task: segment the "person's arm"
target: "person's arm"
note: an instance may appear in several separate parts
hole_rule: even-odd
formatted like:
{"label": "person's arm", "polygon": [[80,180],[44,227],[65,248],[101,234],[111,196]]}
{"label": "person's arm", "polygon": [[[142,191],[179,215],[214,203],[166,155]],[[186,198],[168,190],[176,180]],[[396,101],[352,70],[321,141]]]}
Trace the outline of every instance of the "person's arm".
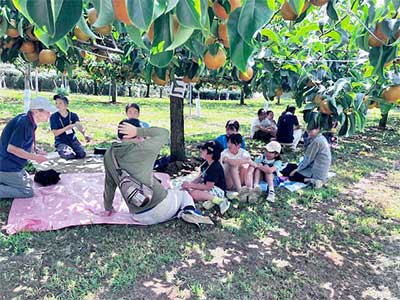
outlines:
{"label": "person's arm", "polygon": [[169,138],[169,131],[166,129],[157,127],[143,128],[139,128],[132,125],[128,123],[123,123],[118,126],[118,131],[123,134],[124,134],[124,138],[145,137],[150,137],[141,142],[142,147],[149,150],[149,151],[158,153],[163,145],[167,143]]}
{"label": "person's arm", "polygon": [[70,124],[62,128],[58,129],[56,129],[52,130],[53,133],[55,137],[56,137],[62,134],[68,130],[72,130],[74,128],[74,124]]}
{"label": "person's arm", "polygon": [[77,121],[75,124],[76,127],[81,133],[84,137],[86,141],[86,142],[90,142],[91,138],[86,132],[86,129],[84,127],[80,122],[81,121]]}
{"label": "person's arm", "polygon": [[297,171],[300,171],[310,166],[314,161],[320,150],[320,145],[321,144],[313,142],[315,143],[311,143],[307,148],[304,155],[304,159],[300,162],[298,166]]}
{"label": "person's arm", "polygon": [[300,128],[300,124],[299,124],[297,116],[294,116],[294,129],[299,129]]}
{"label": "person's arm", "polygon": [[239,166],[244,164],[248,164],[252,161],[251,160],[250,158],[237,159],[233,159],[226,157],[224,157],[222,161],[222,163],[224,163],[228,164],[232,166]]}
{"label": "person's arm", "polygon": [[266,173],[272,174],[273,173],[276,171],[277,171],[277,167],[275,166],[270,167],[266,165],[266,166],[261,165],[263,164],[258,164],[260,165],[257,165],[257,168]]}
{"label": "person's arm", "polygon": [[21,148],[15,146],[11,144],[9,144],[6,151],[20,158],[29,160],[33,160],[39,163],[41,163],[45,161],[47,161],[47,159],[46,157],[42,155],[38,155],[33,153],[30,153]]}
{"label": "person's arm", "polygon": [[207,191],[211,190],[214,186],[214,182],[207,181],[205,184],[199,183],[190,183],[188,184],[188,188],[189,188],[197,190],[203,190]]}

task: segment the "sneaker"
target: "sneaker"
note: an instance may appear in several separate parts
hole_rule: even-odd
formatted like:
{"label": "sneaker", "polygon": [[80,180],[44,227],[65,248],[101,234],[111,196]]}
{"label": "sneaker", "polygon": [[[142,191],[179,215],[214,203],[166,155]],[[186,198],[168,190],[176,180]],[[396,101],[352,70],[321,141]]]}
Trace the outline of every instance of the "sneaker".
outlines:
{"label": "sneaker", "polygon": [[252,189],[249,195],[248,200],[249,203],[256,203],[259,199],[261,195],[262,191],[261,187],[257,186],[253,189]]}
{"label": "sneaker", "polygon": [[198,227],[200,227],[200,224],[203,224],[214,225],[213,221],[207,216],[203,216],[196,213],[195,211],[187,210],[182,213],[181,217],[185,222],[193,224],[197,226]]}
{"label": "sneaker", "polygon": [[271,190],[271,192],[270,190],[266,199],[268,201],[273,203],[274,201],[275,203],[275,192]]}
{"label": "sneaker", "polygon": [[315,188],[318,189],[322,188],[324,183],[323,182],[322,180],[315,180],[313,183]]}
{"label": "sneaker", "polygon": [[240,189],[238,197],[239,197],[239,202],[244,202],[245,204],[248,200],[248,197],[250,192],[250,188],[246,186],[245,186]]}
{"label": "sneaker", "polygon": [[221,215],[224,215],[227,210],[228,210],[230,206],[230,201],[229,203],[228,199],[225,198],[224,201],[219,204],[220,211]]}
{"label": "sneaker", "polygon": [[212,208],[212,206],[213,208],[215,204],[211,201],[213,200],[209,200],[204,202],[203,203],[202,205],[204,209],[208,210]]}
{"label": "sneaker", "polygon": [[205,208],[207,210],[211,209],[214,205],[220,205],[224,200],[224,198],[220,198],[215,196],[212,200],[210,200],[203,202],[203,208]]}
{"label": "sneaker", "polygon": [[227,192],[226,193],[226,197],[230,200],[239,199],[239,193],[237,192],[229,191]]}

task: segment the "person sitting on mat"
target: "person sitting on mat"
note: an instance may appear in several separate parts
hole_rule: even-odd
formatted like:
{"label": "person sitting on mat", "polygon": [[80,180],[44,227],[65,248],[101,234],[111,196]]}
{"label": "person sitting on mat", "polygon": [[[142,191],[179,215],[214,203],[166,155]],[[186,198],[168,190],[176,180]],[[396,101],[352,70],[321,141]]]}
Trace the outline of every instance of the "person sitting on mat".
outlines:
{"label": "person sitting on mat", "polygon": [[38,123],[44,122],[48,122],[51,113],[56,111],[56,108],[51,104],[49,100],[43,97],[38,97],[30,101],[30,109],[27,113],[19,114],[8,122],[2,132],[0,140],[0,198],[29,198],[33,196],[32,181],[24,168],[28,160],[32,160],[41,163],[47,160],[44,151],[36,151],[35,142],[35,133]]}
{"label": "person sitting on mat", "polygon": [[[141,183],[149,187],[154,191],[151,200],[141,208],[127,201],[127,205],[134,220],[144,225],[158,224],[169,220],[175,217],[180,218],[185,221],[199,226],[199,224],[213,224],[210,218],[203,216],[195,209],[195,205],[193,199],[187,191],[172,189],[165,189],[159,181],[154,178],[153,167],[155,161],[163,145],[168,142],[169,132],[167,129],[155,127],[145,128],[140,128],[140,121],[137,119],[126,119],[121,121],[118,127],[118,136],[121,140],[117,142],[113,142],[110,148],[106,152],[104,156],[105,178],[105,184],[103,197],[104,199],[105,217],[114,214],[113,203],[116,189],[119,183],[119,169],[123,169],[131,176]],[[116,161],[120,167],[116,166]]]}
{"label": "person sitting on mat", "polygon": [[[223,134],[217,137],[215,140],[216,141],[220,143],[222,145],[223,149],[227,149],[227,145],[228,137],[233,134],[237,134],[239,130],[240,126],[239,122],[236,120],[228,120],[225,126],[226,132],[226,134]],[[244,138],[243,138],[241,146],[241,148],[246,149],[246,146]]]}
{"label": "person sitting on mat", "polygon": [[292,170],[289,175],[289,180],[306,183],[310,183],[320,189],[327,180],[332,158],[330,148],[326,138],[320,133],[320,125],[317,119],[316,113],[314,113],[308,124],[307,128],[308,138],[309,136],[308,144],[305,151],[303,159],[298,165],[296,169]]}
{"label": "person sitting on mat", "polygon": [[85,150],[77,138],[75,132],[74,128],[77,128],[83,135],[87,143],[91,140],[90,136],[86,132],[85,128],[83,127],[77,114],[69,111],[68,109],[69,101],[67,97],[60,95],[56,95],[52,98],[55,100],[58,111],[52,114],[50,118],[50,126],[55,138],[55,146],[57,151],[61,158],[67,159],[84,158],[86,154]]}
{"label": "person sitting on mat", "polygon": [[200,147],[201,149],[201,158],[205,160],[200,169],[200,174],[195,179],[190,182],[184,181],[181,188],[188,191],[195,201],[203,201],[203,207],[210,210],[214,205],[218,205],[222,215],[227,211],[230,205],[229,200],[225,197],[226,187],[224,170],[219,160],[220,160],[222,150],[222,146],[216,141],[208,141]]}

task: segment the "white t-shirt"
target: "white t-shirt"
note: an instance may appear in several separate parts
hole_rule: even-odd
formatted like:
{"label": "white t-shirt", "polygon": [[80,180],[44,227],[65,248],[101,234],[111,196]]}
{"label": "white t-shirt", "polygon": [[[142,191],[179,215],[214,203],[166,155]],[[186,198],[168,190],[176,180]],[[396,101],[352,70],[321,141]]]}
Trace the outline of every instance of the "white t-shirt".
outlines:
{"label": "white t-shirt", "polygon": [[253,121],[251,125],[251,132],[250,134],[253,139],[254,134],[256,131],[256,127],[261,125],[261,123],[258,117],[256,117]]}
{"label": "white t-shirt", "polygon": [[231,159],[243,159],[250,158],[250,155],[248,151],[241,148],[240,148],[237,154],[234,154],[229,151],[229,149],[225,149],[221,154],[221,160],[220,158],[221,164],[225,157]]}

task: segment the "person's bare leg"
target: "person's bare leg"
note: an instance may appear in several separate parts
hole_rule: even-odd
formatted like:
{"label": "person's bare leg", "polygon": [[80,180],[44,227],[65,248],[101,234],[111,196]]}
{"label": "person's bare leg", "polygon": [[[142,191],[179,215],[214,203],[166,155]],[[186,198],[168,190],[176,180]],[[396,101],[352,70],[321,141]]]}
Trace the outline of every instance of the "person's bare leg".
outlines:
{"label": "person's bare leg", "polygon": [[241,185],[241,180],[239,172],[239,167],[237,166],[231,166],[230,169],[230,176],[233,182],[233,183],[235,190],[239,192],[241,188],[242,184]]}
{"label": "person's bare leg", "polygon": [[215,197],[212,194],[207,191],[198,190],[192,189],[194,190],[191,190],[190,194],[192,197],[194,201],[200,202],[205,201],[211,200]]}
{"label": "person's bare leg", "polygon": [[249,167],[247,172],[246,179],[245,183],[247,187],[252,188],[253,188],[253,182],[255,181],[253,181],[255,169],[254,167]]}
{"label": "person's bare leg", "polygon": [[224,168],[224,173],[226,184],[227,191],[228,190],[235,190],[235,188],[231,175],[231,170],[230,172],[231,166],[230,167],[229,165]]}

